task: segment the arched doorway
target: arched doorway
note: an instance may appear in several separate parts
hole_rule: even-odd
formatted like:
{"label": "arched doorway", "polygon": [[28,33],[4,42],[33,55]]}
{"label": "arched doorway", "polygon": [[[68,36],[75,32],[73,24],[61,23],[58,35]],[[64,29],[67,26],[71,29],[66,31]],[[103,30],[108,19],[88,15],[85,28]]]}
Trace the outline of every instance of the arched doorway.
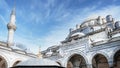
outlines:
{"label": "arched doorway", "polygon": [[87,68],[87,66],[84,58],[83,57],[83,56],[76,54],[74,55],[68,60],[67,64],[67,68]]}
{"label": "arched doorway", "polygon": [[7,63],[5,59],[1,56],[0,57],[0,68],[7,68]]}
{"label": "arched doorway", "polygon": [[22,61],[17,61],[13,64],[13,68],[15,66],[20,62]]}
{"label": "arched doorway", "polygon": [[98,54],[94,56],[92,60],[92,67],[95,68],[109,68],[109,66],[107,58],[105,56],[101,54]]}
{"label": "arched doorway", "polygon": [[114,56],[114,68],[120,68],[120,50],[116,52]]}

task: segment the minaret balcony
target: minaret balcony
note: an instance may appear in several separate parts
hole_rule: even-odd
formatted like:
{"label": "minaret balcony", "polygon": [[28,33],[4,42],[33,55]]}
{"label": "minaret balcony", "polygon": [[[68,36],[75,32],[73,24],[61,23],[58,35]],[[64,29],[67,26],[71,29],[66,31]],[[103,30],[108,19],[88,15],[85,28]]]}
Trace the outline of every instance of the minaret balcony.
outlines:
{"label": "minaret balcony", "polygon": [[7,26],[8,29],[11,29],[16,30],[16,25],[11,23],[8,23]]}

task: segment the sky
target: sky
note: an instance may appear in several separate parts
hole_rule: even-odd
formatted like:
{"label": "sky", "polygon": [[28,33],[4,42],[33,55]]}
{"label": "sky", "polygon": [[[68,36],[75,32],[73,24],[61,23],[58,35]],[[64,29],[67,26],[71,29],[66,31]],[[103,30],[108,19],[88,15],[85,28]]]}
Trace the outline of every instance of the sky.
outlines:
{"label": "sky", "polygon": [[29,49],[34,53],[37,53],[40,46],[42,51],[43,50],[44,50],[51,46],[55,45],[59,45],[61,44],[60,42],[64,40],[67,36],[69,33],[69,28],[73,28],[75,29],[76,24],[80,24],[84,21],[89,18],[96,18],[99,16],[106,17],[106,15],[111,15],[115,18],[115,22],[116,21],[120,20],[120,0],[0,0],[0,41],[7,41],[8,31],[6,26],[7,24],[10,20],[10,14],[14,6],[16,7],[16,21],[17,29],[15,32],[14,38],[14,42],[17,43],[22,44]]}

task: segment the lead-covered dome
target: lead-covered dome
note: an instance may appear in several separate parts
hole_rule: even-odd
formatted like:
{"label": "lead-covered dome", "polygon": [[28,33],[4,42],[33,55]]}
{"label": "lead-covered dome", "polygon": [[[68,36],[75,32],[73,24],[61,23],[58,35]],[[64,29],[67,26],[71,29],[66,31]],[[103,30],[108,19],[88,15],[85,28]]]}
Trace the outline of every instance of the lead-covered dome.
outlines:
{"label": "lead-covered dome", "polygon": [[42,59],[32,58],[34,59],[29,59],[25,61],[21,62],[18,64],[16,65],[19,66],[58,66],[60,65],[56,62],[48,59]]}
{"label": "lead-covered dome", "polygon": [[115,22],[115,26],[116,30],[118,28],[120,28],[120,21],[116,21],[118,22]]}
{"label": "lead-covered dome", "polygon": [[106,17],[106,21],[109,22],[113,21],[112,20],[112,15],[107,15]]}

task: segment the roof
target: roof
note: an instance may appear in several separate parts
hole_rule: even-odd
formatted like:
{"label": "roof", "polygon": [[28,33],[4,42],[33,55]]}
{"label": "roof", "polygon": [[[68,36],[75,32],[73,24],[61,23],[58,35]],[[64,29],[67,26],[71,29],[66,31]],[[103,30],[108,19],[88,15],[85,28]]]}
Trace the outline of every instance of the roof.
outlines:
{"label": "roof", "polygon": [[16,65],[19,66],[58,66],[60,65],[56,62],[48,59],[44,59],[40,58],[42,59],[36,58],[31,58],[33,59],[29,59],[25,61],[21,62],[18,64]]}

